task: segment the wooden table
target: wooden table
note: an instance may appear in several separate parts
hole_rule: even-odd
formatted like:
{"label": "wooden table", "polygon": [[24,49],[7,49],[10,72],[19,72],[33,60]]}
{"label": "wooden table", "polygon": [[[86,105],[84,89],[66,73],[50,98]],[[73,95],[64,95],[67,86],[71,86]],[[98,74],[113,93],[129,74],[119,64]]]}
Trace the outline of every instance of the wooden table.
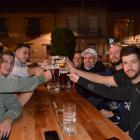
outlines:
{"label": "wooden table", "polygon": [[[122,131],[104,116],[96,109],[74,90],[61,90],[57,91],[53,89],[48,90],[47,88],[41,87],[37,87],[33,96],[29,102],[27,103],[23,109],[22,114],[20,117],[15,120],[11,133],[10,138],[10,140],[45,140],[44,133],[44,131],[49,131],[56,130],[58,133],[61,140],[104,140],[108,138],[115,137],[116,137],[121,140],[133,140],[129,137]],[[56,102],[58,108],[62,108],[63,104],[67,102],[75,103],[77,108],[77,121],[76,125],[77,131],[77,135],[73,136],[66,136],[62,135],[62,128],[57,124],[56,117],[56,110],[53,105],[53,102]]]}

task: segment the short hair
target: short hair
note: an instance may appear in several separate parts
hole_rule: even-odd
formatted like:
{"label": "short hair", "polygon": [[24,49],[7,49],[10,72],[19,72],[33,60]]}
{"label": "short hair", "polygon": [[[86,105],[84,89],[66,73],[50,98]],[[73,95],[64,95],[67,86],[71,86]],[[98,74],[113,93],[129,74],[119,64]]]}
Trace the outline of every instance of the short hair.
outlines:
{"label": "short hair", "polygon": [[15,58],[15,54],[10,50],[6,50],[2,52],[2,58],[3,56],[3,55],[7,55],[11,56]]}
{"label": "short hair", "polygon": [[[76,52],[75,50],[73,57],[74,59],[74,55],[77,53],[81,54],[82,52],[81,50],[77,50]],[[81,56],[82,56],[83,55],[81,55]]]}
{"label": "short hair", "polygon": [[21,44],[17,45],[17,46],[16,50],[21,48],[24,47],[29,48],[30,50],[30,46],[26,44]]}
{"label": "short hair", "polygon": [[81,55],[82,51],[80,50],[78,50],[74,52],[74,56],[76,53],[80,53]]}
{"label": "short hair", "polygon": [[140,60],[140,49],[136,46],[128,46],[126,47],[125,47],[122,49],[120,55],[122,59],[123,56],[127,56],[131,54],[136,54],[139,60]]}
{"label": "short hair", "polygon": [[[74,52],[73,58],[74,60],[74,55],[77,53],[81,54],[83,52],[80,50],[78,50]],[[83,59],[82,55],[81,56]]]}

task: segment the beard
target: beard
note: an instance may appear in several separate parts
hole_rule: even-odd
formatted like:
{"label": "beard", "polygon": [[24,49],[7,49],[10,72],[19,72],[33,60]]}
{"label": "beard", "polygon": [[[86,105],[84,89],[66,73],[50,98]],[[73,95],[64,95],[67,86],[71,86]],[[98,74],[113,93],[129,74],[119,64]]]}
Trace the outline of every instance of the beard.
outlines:
{"label": "beard", "polygon": [[126,73],[129,71],[125,72],[126,76],[130,79],[134,79],[138,77],[140,74],[140,69],[137,71],[135,71],[135,74],[131,76],[130,76]]}
{"label": "beard", "polygon": [[116,62],[111,62],[112,66],[116,66],[122,63],[122,60],[121,59]]}

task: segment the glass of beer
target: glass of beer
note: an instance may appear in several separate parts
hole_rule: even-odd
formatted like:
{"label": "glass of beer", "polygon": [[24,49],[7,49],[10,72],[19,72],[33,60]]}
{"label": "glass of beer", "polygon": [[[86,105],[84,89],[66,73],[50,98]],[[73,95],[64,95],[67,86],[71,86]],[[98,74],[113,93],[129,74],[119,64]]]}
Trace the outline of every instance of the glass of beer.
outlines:
{"label": "glass of beer", "polygon": [[60,68],[66,67],[65,66],[65,60],[57,60],[56,63],[59,67]]}
{"label": "glass of beer", "polygon": [[68,75],[67,77],[68,72],[69,72],[67,67],[63,67],[61,68],[60,66],[59,71],[59,75],[60,73],[59,78],[59,82],[61,90],[62,89],[67,89],[68,87]]}
{"label": "glass of beer", "polygon": [[65,60],[66,61],[68,57],[66,56],[60,56],[59,59],[61,60]]}
{"label": "glass of beer", "polygon": [[52,76],[52,78],[49,82],[48,88],[55,88],[59,87],[59,67],[56,65],[50,65],[49,64],[48,69],[51,70]]}

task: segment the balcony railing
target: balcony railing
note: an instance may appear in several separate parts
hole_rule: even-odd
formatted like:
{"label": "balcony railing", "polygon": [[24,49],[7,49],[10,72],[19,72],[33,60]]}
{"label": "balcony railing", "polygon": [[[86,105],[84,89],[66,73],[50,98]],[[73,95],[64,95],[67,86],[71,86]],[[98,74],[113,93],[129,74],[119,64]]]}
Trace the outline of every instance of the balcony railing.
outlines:
{"label": "balcony railing", "polygon": [[42,33],[42,27],[26,27],[26,35],[30,37],[39,37]]}
{"label": "balcony railing", "polygon": [[6,27],[0,27],[0,38],[3,38],[8,36],[8,28]]}
{"label": "balcony railing", "polygon": [[89,35],[100,36],[101,34],[101,28],[70,28],[73,32],[74,34],[81,35]]}

